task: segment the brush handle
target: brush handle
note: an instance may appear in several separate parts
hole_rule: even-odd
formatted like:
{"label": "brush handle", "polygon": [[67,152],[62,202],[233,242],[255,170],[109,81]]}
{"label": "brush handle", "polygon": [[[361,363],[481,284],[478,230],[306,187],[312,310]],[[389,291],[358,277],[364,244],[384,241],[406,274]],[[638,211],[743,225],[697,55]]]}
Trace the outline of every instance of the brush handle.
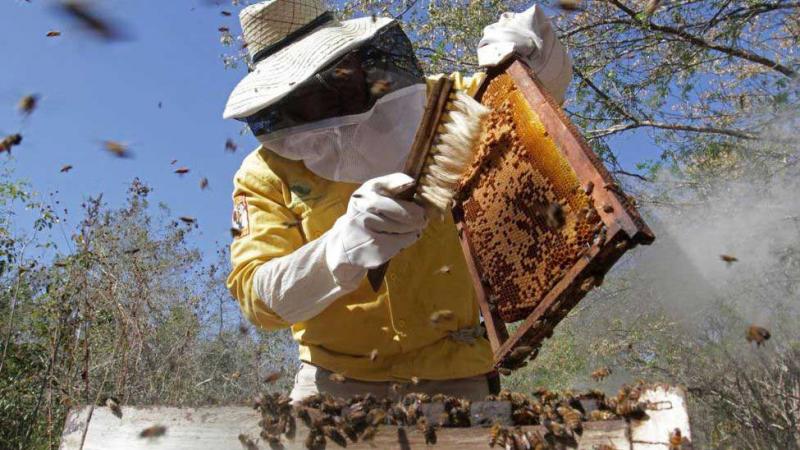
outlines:
{"label": "brush handle", "polygon": [[[453,85],[452,80],[446,76],[441,76],[429,91],[426,107],[420,125],[417,130],[407,159],[402,172],[415,179],[415,184],[404,191],[392,197],[403,200],[413,200],[416,190],[416,185],[423,171],[424,165],[435,138],[442,115],[445,111]],[[374,292],[379,292],[390,261],[388,261],[378,267],[368,270],[367,278]]]}

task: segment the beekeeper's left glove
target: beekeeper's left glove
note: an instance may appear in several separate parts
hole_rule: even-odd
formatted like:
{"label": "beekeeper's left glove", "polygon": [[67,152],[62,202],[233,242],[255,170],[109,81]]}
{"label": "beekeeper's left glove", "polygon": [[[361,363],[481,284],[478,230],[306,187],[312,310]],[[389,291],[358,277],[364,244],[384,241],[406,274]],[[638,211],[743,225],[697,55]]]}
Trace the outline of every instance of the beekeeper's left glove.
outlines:
{"label": "beekeeper's left glove", "polygon": [[498,21],[484,28],[483,36],[478,45],[478,61],[481,66],[493,66],[499,64],[515,53],[528,64],[548,91],[561,104],[572,76],[572,62],[567,52],[556,36],[552,24],[538,5],[534,5],[526,11],[519,13],[507,12],[502,14]]}

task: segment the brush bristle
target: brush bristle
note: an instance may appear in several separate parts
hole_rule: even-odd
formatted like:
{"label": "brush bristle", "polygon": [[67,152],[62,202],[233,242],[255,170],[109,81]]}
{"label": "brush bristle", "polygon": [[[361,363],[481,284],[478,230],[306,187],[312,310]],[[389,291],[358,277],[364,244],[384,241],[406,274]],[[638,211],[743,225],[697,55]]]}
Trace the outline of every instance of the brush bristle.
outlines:
{"label": "brush bristle", "polygon": [[453,197],[460,178],[472,162],[477,145],[477,141],[481,133],[483,120],[489,112],[487,108],[465,93],[460,91],[452,95],[433,144],[419,183],[418,193],[428,206],[442,213],[452,206]]}

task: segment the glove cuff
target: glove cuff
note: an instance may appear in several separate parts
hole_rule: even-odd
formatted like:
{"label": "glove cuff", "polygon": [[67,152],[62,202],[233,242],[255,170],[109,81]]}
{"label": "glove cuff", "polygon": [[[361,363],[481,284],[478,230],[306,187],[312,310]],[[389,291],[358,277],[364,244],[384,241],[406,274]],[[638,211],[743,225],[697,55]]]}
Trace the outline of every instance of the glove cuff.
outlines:
{"label": "glove cuff", "polygon": [[345,290],[355,290],[361,281],[366,275],[367,269],[355,264],[351,261],[346,248],[347,241],[341,230],[342,226],[341,221],[345,218],[339,218],[331,230],[321,237],[325,239],[325,261],[328,268],[336,283]]}

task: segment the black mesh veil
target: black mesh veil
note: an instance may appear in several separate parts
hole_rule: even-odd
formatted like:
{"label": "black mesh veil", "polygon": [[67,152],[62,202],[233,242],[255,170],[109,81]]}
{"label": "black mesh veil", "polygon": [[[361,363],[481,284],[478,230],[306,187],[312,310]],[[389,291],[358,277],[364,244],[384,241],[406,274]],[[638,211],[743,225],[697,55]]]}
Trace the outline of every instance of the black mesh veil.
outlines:
{"label": "black mesh veil", "polygon": [[362,113],[372,108],[378,99],[390,93],[415,84],[424,83],[424,77],[416,58],[410,41],[397,22],[391,22],[368,41],[334,61],[303,82],[284,98],[253,115],[243,119],[256,136],[272,133],[276,131],[329,118]]}

